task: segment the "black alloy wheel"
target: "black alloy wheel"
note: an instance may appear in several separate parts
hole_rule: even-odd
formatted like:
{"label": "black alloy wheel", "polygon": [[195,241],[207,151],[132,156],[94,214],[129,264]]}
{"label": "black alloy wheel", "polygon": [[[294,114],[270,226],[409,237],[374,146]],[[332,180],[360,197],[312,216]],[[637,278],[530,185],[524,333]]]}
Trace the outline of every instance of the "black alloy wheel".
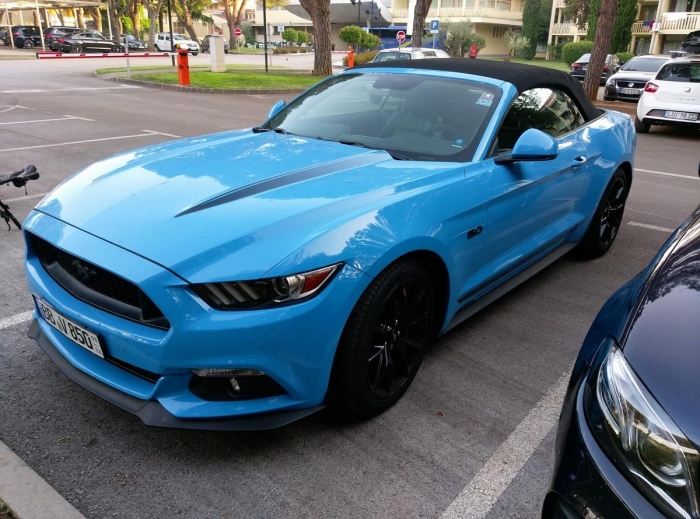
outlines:
{"label": "black alloy wheel", "polygon": [[608,251],[614,242],[621,227],[626,202],[630,187],[628,177],[622,169],[618,169],[608,184],[586,233],[579,247],[580,253],[587,258],[593,258],[600,257]]}
{"label": "black alloy wheel", "polygon": [[34,46],[34,42],[30,39],[25,39],[24,42],[24,48],[27,49],[32,49]]}
{"label": "black alloy wheel", "polygon": [[74,44],[72,47],[72,51],[78,53],[82,53],[83,51],[84,50],[82,45],[80,44]]}
{"label": "black alloy wheel", "polygon": [[415,377],[422,361],[424,352],[432,337],[434,317],[434,290],[431,278],[420,263],[412,260],[402,260],[385,269],[368,287],[356,305],[345,327],[338,349],[333,369],[330,396],[336,403],[360,416],[371,416],[381,413],[397,402],[406,391]]}

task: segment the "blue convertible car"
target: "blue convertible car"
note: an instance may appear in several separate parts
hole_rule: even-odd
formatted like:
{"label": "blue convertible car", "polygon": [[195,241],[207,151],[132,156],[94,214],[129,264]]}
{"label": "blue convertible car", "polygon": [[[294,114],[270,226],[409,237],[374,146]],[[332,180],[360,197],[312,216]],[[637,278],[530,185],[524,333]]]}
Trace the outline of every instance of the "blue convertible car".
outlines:
{"label": "blue convertible car", "polygon": [[187,139],[130,151],[95,163],[64,183],[38,205],[25,222],[26,273],[37,311],[29,333],[68,377],[154,426],[212,429],[263,429],[283,425],[331,404],[363,417],[380,413],[395,403],[412,384],[428,343],[574,247],[587,258],[605,254],[617,236],[631,182],[636,138],[629,116],[597,109],[586,99],[579,84],[564,73],[539,68],[483,61],[447,59],[384,63],[354,68],[325,80],[290,102],[274,105],[265,124],[255,128]]}

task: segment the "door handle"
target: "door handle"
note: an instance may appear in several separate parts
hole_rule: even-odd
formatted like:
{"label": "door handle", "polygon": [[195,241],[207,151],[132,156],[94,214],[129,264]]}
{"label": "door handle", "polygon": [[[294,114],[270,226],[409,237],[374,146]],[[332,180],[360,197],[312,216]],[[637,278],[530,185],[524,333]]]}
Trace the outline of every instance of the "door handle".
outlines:
{"label": "door handle", "polygon": [[587,157],[583,156],[580,156],[573,159],[572,163],[572,167],[575,169],[579,168],[584,165],[587,161]]}

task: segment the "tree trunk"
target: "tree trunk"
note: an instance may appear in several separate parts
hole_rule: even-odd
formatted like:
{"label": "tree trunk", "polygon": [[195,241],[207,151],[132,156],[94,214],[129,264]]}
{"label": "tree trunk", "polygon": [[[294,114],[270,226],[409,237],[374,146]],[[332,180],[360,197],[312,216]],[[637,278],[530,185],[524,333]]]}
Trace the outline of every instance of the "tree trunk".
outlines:
{"label": "tree trunk", "polygon": [[60,22],[60,24],[61,26],[65,26],[64,15],[63,17],[62,9],[55,9],[54,11],[56,14]]}
{"label": "tree trunk", "polygon": [[78,18],[77,23],[78,27],[84,30],[86,28],[85,21],[84,12],[83,8],[78,8],[77,11]]}
{"label": "tree trunk", "polygon": [[423,36],[425,23],[431,4],[431,0],[417,0],[416,3],[414,13],[414,22],[412,30],[411,42],[411,46],[415,48],[419,48],[423,46]]}
{"label": "tree trunk", "polygon": [[144,2],[144,4],[147,10],[149,21],[150,23],[149,28],[148,49],[151,51],[155,50],[155,37],[157,26],[158,17],[163,5],[163,0],[158,0],[154,6],[153,0],[148,0]]}
{"label": "tree trunk", "polygon": [[184,26],[191,40],[197,42],[199,41],[196,33],[194,29],[193,24],[191,13],[187,5],[186,4],[185,0],[178,0],[178,4],[183,15],[181,19],[178,15],[178,17]]}
{"label": "tree trunk", "polygon": [[39,26],[39,14],[36,9],[34,9],[32,10],[33,18],[33,22],[34,26]]}
{"label": "tree trunk", "polygon": [[229,37],[230,47],[232,48],[233,41],[235,40],[235,30],[233,12],[236,7],[236,0],[233,0],[233,6],[230,0],[223,0],[224,8],[225,15],[229,31]]}
{"label": "tree trunk", "polygon": [[91,7],[90,12],[92,16],[92,18],[96,25],[96,29],[102,32],[102,18],[101,11],[99,8],[95,7]]}
{"label": "tree trunk", "polygon": [[597,100],[598,91],[601,77],[607,54],[609,52],[618,4],[618,0],[607,0],[602,2],[598,14],[598,20],[594,44],[587,72],[584,80],[583,87],[588,98],[593,101]]}
{"label": "tree trunk", "polygon": [[121,36],[121,22],[114,4],[115,4],[115,0],[107,0],[107,4],[108,16],[110,16],[112,33],[110,37],[114,40],[119,41]]}
{"label": "tree trunk", "polygon": [[246,3],[245,1],[241,1],[237,11],[236,18],[234,22],[233,33],[230,40],[229,39],[231,49],[237,49],[239,46],[238,37],[235,36],[235,29],[240,27],[244,17]]}
{"label": "tree trunk", "polygon": [[136,1],[132,7],[130,14],[130,19],[131,17],[134,33],[134,37],[141,40],[141,29],[140,18],[139,5]]}
{"label": "tree trunk", "polygon": [[314,64],[313,75],[332,75],[331,42],[330,0],[299,0],[301,5],[307,12],[310,16],[314,27]]}

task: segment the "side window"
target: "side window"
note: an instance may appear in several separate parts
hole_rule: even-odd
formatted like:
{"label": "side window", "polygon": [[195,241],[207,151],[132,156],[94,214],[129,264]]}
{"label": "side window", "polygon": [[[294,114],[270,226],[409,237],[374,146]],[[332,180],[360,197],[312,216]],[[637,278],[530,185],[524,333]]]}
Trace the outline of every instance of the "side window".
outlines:
{"label": "side window", "polygon": [[536,88],[524,92],[516,99],[506,115],[498,134],[498,153],[504,153],[512,149],[519,137],[527,130],[531,128],[538,129],[556,138],[569,132],[585,124],[585,120],[575,103],[565,92],[559,90],[546,88]]}

